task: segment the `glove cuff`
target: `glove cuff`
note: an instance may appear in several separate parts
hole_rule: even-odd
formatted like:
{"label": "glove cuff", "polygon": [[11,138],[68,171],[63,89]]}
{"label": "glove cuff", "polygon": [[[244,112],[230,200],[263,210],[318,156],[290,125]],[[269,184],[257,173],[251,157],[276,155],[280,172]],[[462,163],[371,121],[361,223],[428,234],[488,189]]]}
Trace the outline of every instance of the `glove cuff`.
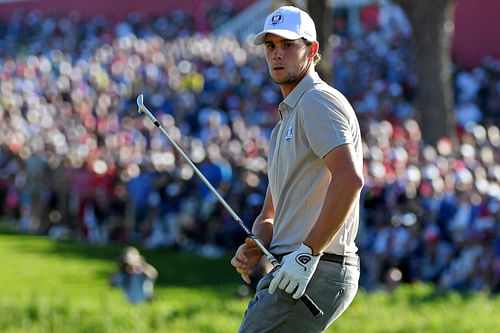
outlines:
{"label": "glove cuff", "polygon": [[306,253],[312,256],[313,257],[318,257],[318,258],[322,256],[324,254],[322,253],[321,253],[315,256],[312,254],[313,252],[312,248],[311,248],[307,245],[304,243],[300,244],[302,245],[297,250],[297,252],[302,253]]}

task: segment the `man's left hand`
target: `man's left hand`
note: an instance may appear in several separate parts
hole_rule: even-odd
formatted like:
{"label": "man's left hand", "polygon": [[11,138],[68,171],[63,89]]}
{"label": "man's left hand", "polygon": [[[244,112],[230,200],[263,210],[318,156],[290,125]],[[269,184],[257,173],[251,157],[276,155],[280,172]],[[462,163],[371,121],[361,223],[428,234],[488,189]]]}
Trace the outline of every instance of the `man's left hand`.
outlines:
{"label": "man's left hand", "polygon": [[316,256],[312,256],[312,249],[303,243],[297,250],[285,256],[284,255],[282,266],[275,274],[269,286],[269,293],[273,294],[278,287],[288,293],[293,293],[292,297],[295,299],[299,299],[304,293],[309,282],[317,267],[321,254]]}

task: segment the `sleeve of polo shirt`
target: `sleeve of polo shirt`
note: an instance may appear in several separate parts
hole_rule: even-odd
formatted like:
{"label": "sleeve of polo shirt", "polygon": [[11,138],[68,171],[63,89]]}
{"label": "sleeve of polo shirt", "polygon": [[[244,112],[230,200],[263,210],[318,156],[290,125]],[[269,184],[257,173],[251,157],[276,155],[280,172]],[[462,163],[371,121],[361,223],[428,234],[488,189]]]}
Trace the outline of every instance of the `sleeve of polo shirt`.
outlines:
{"label": "sleeve of polo shirt", "polygon": [[329,96],[327,93],[316,90],[313,90],[306,93],[300,100],[301,106],[301,118],[308,141],[314,153],[318,156],[322,158],[330,151],[334,148],[342,144],[353,143],[353,140],[350,129],[349,120],[342,107],[340,101],[333,96]]}

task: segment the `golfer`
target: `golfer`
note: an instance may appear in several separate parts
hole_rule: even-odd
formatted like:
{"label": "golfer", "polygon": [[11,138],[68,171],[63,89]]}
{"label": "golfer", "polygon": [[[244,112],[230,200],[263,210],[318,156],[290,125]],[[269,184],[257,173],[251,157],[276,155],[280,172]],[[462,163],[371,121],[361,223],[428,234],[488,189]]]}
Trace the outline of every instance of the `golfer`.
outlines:
{"label": "golfer", "polygon": [[[285,6],[277,9],[266,18],[263,31],[256,35],[254,44],[264,44],[266,59],[271,79],[280,86],[284,99],[280,104],[278,110],[281,119],[272,132],[269,146],[268,167],[269,184],[261,212],[254,222],[252,231],[277,258],[283,266],[278,270],[274,269],[259,281],[255,297],[249,304],[239,332],[308,332],[322,332],[345,311],[357,293],[360,270],[355,241],[359,220],[359,198],[363,183],[362,160],[362,146],[359,125],[352,107],[343,95],[320,79],[315,70],[315,65],[320,58],[314,22],[306,12],[291,6]],[[262,253],[250,238],[237,249],[231,263],[246,282],[250,283],[249,276],[260,261]],[[324,312],[324,316],[316,319],[299,299],[306,292]]]}

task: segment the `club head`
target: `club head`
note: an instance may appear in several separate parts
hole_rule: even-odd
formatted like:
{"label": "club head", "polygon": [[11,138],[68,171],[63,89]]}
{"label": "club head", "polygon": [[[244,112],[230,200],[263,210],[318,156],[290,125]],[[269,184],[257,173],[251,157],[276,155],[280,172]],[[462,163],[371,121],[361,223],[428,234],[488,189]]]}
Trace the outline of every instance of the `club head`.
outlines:
{"label": "club head", "polygon": [[153,122],[157,127],[160,127],[160,124],[156,118],[147,108],[144,104],[143,101],[143,94],[140,94],[137,98],[136,103],[137,101],[138,111],[140,113],[145,113]]}
{"label": "club head", "polygon": [[140,94],[137,98],[137,99],[138,113],[144,112],[143,111],[144,107],[143,100],[143,94]]}

